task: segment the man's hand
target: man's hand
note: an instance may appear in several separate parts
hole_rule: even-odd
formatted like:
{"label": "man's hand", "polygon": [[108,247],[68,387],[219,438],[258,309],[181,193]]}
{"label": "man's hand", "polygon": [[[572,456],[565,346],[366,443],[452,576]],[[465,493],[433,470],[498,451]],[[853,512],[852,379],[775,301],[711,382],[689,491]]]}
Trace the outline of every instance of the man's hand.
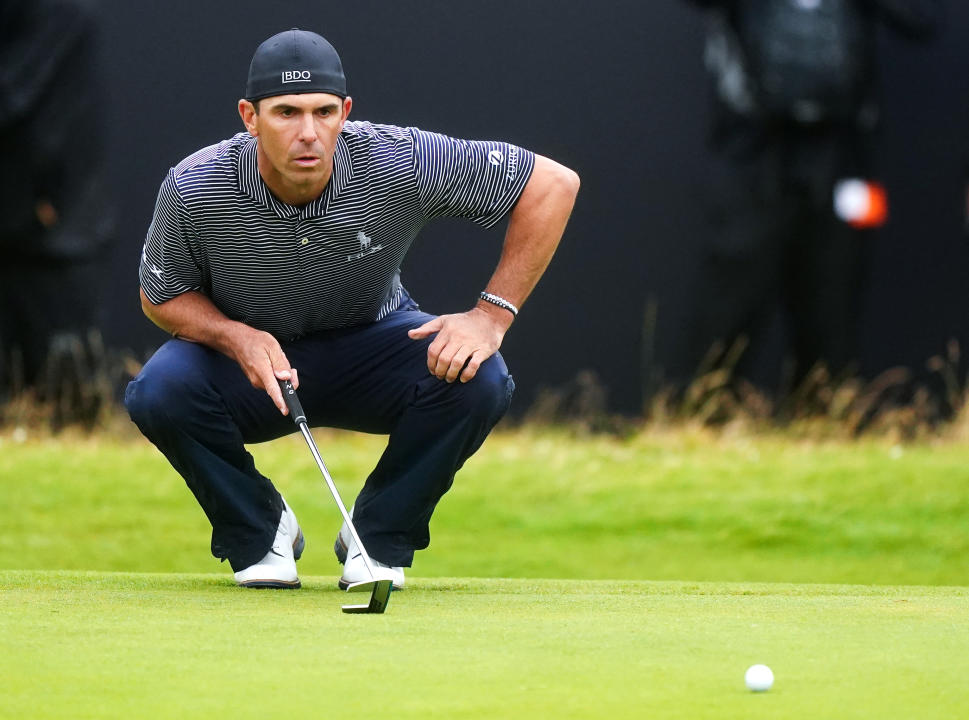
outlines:
{"label": "man's hand", "polygon": [[[518,307],[522,305],[549,263],[563,233],[579,188],[579,178],[574,172],[544,157],[536,155],[534,171],[511,213],[499,264],[485,288]],[[428,349],[428,368],[433,375],[450,383],[458,379],[465,383],[473,378],[481,364],[498,350],[504,335],[514,318],[511,312],[480,299],[473,309],[464,313],[442,316],[408,332],[412,339],[422,339],[438,333]]]}
{"label": "man's hand", "polygon": [[277,380],[290,380],[296,389],[299,385],[297,371],[291,367],[278,342],[272,335],[226,317],[207,296],[197,291],[188,291],[158,305],[152,304],[142,288],[140,293],[143,312],[160,328],[181,339],[202,344],[221,352],[237,362],[253,386],[266,392],[283,415],[289,414]]}
{"label": "man's hand", "polygon": [[512,316],[506,311],[498,309],[498,313],[508,314],[507,322],[496,313],[476,307],[464,313],[440,316],[407,333],[411,339],[418,340],[437,334],[428,349],[428,368],[431,374],[450,383],[456,380],[467,382],[475,376],[480,365],[498,350]]}
{"label": "man's hand", "polygon": [[242,325],[234,335],[231,342],[231,355],[243,370],[253,387],[265,390],[283,415],[288,415],[288,410],[277,380],[290,380],[295,388],[299,387],[297,370],[291,367],[276,338],[270,334]]}

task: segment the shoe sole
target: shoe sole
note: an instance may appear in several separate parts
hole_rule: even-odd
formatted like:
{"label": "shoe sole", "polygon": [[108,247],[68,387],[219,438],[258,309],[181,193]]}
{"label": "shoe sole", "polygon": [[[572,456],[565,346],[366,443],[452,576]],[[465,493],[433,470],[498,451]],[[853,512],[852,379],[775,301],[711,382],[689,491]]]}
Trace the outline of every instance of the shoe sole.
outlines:
{"label": "shoe sole", "polygon": [[242,587],[256,589],[297,589],[301,588],[301,583],[298,579],[290,583],[283,581],[271,579],[266,579],[262,580],[253,580],[237,583]]}

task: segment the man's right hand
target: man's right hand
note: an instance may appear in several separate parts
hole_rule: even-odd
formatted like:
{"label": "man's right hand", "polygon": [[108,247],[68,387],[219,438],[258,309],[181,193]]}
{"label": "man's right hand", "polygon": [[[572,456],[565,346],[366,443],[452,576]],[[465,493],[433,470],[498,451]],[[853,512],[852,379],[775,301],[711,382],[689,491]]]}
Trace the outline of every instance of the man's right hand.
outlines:
{"label": "man's right hand", "polygon": [[142,289],[140,293],[142,307],[147,317],[164,330],[181,339],[202,344],[217,350],[234,359],[239,365],[253,386],[266,392],[283,415],[289,414],[277,380],[290,380],[295,388],[299,387],[297,371],[291,367],[277,340],[272,335],[226,317],[208,297],[197,291],[188,291],[158,305],[153,304]]}
{"label": "man's right hand", "polygon": [[241,324],[231,340],[231,355],[239,365],[253,386],[266,392],[283,415],[288,415],[288,410],[277,380],[290,380],[295,388],[299,387],[298,374],[296,369],[291,367],[278,341],[270,334]]}

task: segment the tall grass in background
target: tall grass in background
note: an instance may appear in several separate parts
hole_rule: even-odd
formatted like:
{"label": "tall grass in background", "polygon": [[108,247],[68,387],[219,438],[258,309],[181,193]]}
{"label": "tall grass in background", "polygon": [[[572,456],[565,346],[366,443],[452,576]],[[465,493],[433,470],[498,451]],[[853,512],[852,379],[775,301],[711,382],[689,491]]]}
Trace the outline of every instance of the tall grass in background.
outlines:
{"label": "tall grass in background", "polygon": [[[955,340],[949,342],[944,352],[926,361],[930,382],[916,380],[912,371],[901,367],[889,369],[869,381],[852,375],[833,376],[823,367],[815,367],[800,385],[768,393],[739,377],[734,370],[746,347],[742,339],[726,353],[714,346],[708,357],[725,356],[719,368],[702,365],[694,381],[684,388],[659,387],[644,359],[642,412],[634,417],[609,413],[608,391],[594,371],[584,369],[563,385],[540,388],[531,406],[504,421],[504,427],[558,427],[581,433],[625,435],[645,431],[700,427],[729,435],[781,431],[797,438],[807,437],[853,439],[865,436],[882,437],[899,442],[969,439],[969,380],[960,374],[960,348]],[[84,432],[126,431],[128,423],[121,401],[125,384],[140,371],[143,361],[129,351],[106,348],[99,333],[92,331],[84,337],[67,335],[54,339],[49,359],[30,388],[23,383],[24,369],[16,353],[0,356],[0,432],[54,434],[67,430]]]}

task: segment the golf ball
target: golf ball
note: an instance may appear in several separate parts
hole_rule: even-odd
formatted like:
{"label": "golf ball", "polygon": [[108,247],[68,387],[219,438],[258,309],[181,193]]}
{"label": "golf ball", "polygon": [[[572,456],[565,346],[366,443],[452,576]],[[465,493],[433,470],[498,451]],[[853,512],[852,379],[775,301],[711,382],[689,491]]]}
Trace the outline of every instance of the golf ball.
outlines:
{"label": "golf ball", "polygon": [[746,686],[752,691],[757,692],[763,692],[769,690],[772,686],[774,679],[773,673],[768,666],[761,664],[755,664],[748,668],[744,677]]}

